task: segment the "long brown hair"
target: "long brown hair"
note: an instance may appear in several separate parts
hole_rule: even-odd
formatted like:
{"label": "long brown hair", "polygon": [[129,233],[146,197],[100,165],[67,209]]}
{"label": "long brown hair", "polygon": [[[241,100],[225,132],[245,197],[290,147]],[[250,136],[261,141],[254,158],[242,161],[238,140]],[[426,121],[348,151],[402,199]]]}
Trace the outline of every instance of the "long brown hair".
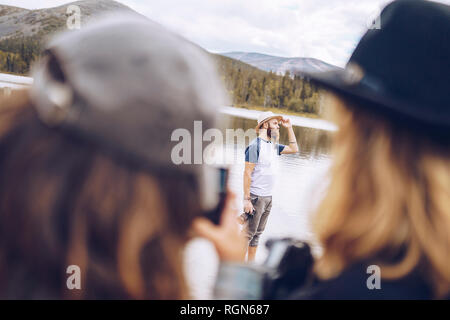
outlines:
{"label": "long brown hair", "polygon": [[315,216],[314,227],[319,241],[323,247],[323,254],[316,264],[316,272],[322,278],[330,278],[336,276],[352,263],[364,260],[371,260],[380,265],[382,278],[396,279],[418,270],[429,283],[437,298],[449,293],[450,287],[450,147],[431,138],[416,129],[398,124],[381,115],[373,114],[335,96],[329,96],[329,102],[334,108],[333,120],[338,124],[339,130],[334,137],[333,164],[329,189]]}
{"label": "long brown hair", "polygon": [[[126,299],[130,298],[169,299],[188,298],[188,293],[183,275],[182,250],[188,238],[188,230],[193,219],[200,214],[197,187],[192,177],[150,172],[115,158],[106,150],[70,134],[46,127],[39,119],[25,92],[19,92],[8,99],[0,102],[0,298],[53,298]],[[78,265],[81,271],[81,290],[69,290],[66,285],[67,276],[66,270],[69,265]]]}

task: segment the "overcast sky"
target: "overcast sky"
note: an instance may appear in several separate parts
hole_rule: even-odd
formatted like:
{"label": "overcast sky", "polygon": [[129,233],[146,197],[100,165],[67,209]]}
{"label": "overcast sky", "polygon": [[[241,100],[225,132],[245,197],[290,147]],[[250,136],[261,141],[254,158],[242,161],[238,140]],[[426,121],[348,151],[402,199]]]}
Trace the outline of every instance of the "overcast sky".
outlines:
{"label": "overcast sky", "polygon": [[[365,31],[369,22],[389,0],[163,0],[120,0],[120,2],[172,30],[177,32],[211,52],[248,51],[287,57],[313,57],[343,67],[361,36]],[[61,0],[0,0],[0,4],[5,4],[32,9],[59,6],[73,1]],[[450,0],[440,0],[444,2],[450,5]]]}

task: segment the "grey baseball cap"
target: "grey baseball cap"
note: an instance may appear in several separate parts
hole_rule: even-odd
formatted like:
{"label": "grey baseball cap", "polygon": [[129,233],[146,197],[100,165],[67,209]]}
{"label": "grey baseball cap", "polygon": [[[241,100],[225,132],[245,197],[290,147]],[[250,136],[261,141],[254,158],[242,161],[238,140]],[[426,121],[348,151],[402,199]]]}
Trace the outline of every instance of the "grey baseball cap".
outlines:
{"label": "grey baseball cap", "polygon": [[[205,209],[211,208],[217,200],[213,185],[208,188],[205,184],[208,179],[205,165],[185,164],[175,164],[171,157],[173,147],[180,141],[172,141],[171,136],[175,129],[186,129],[190,134],[194,135],[194,121],[201,121],[203,131],[218,126],[218,108],[226,103],[226,96],[218,78],[215,67],[207,53],[192,43],[141,16],[126,14],[115,14],[75,31],[67,31],[55,37],[47,46],[44,57],[33,69],[34,83],[30,91],[31,98],[42,121],[49,126],[71,131],[153,169],[195,175],[205,190],[202,196]],[[204,145],[192,143],[192,152],[203,152]]]}

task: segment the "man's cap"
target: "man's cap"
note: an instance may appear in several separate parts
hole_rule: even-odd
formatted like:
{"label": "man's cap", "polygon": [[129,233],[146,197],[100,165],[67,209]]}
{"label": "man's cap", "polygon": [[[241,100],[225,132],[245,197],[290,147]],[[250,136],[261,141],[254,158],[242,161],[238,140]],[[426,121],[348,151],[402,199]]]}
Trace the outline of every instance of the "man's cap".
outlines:
{"label": "man's cap", "polygon": [[379,19],[379,28],[369,29],[360,41],[349,60],[345,69],[318,73],[302,73],[305,77],[318,84],[356,102],[356,106],[381,112],[402,122],[422,125],[431,131],[450,132],[450,6],[430,1],[416,0],[399,0],[391,3],[382,10]]}

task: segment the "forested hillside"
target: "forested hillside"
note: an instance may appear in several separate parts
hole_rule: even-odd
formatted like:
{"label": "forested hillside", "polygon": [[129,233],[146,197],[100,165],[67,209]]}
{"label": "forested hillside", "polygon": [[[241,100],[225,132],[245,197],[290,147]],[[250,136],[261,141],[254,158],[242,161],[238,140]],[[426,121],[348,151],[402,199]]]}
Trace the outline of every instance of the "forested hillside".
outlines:
{"label": "forested hillside", "polygon": [[215,55],[220,74],[225,86],[233,100],[232,102],[237,105],[260,106],[284,109],[295,112],[320,114],[320,97],[318,89],[312,84],[296,75],[291,75],[288,70],[283,77],[272,72],[266,72],[236,60],[218,55]]}

